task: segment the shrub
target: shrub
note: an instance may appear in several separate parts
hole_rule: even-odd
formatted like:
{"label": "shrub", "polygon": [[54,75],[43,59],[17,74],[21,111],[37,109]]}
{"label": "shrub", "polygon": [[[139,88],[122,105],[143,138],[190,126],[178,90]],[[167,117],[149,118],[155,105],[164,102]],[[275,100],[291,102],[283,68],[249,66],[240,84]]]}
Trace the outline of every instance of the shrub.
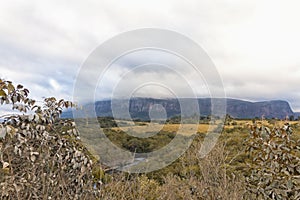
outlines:
{"label": "shrub", "polygon": [[11,106],[22,113],[2,116],[4,120],[0,125],[1,134],[0,145],[0,193],[1,199],[74,199],[91,198],[93,193],[92,162],[87,151],[81,144],[76,131],[74,122],[66,120],[58,120],[63,109],[74,106],[71,102],[63,100],[57,100],[53,97],[49,98],[45,98],[42,105],[37,105],[36,101],[28,98],[29,90],[20,85],[14,86],[11,82],[0,79],[0,100],[1,104],[13,105]]}
{"label": "shrub", "polygon": [[246,198],[255,199],[300,199],[300,161],[299,157],[300,149],[300,140],[296,141],[289,137],[291,136],[292,130],[287,122],[282,128],[274,128],[271,130],[268,128],[263,126],[259,127],[255,125],[251,127],[251,136],[247,142],[247,151],[253,160],[248,164],[251,172],[247,177],[247,194]]}

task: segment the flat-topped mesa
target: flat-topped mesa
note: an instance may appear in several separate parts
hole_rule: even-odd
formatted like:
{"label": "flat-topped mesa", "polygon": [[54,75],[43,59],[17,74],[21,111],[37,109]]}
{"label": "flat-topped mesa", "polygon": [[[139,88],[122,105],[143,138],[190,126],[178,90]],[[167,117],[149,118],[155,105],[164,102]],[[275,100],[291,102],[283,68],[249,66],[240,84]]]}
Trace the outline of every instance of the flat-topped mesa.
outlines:
{"label": "flat-topped mesa", "polygon": [[[85,105],[85,113],[81,112],[83,117],[87,115],[87,113],[95,109],[97,116],[102,117],[113,117],[113,111],[111,107],[112,101],[116,110],[126,107],[125,109],[129,110],[130,116],[131,118],[145,120],[149,120],[149,110],[153,108],[153,105],[161,105],[165,110],[167,117],[168,118],[180,115],[181,111],[180,101],[187,101],[192,100],[188,98],[178,99],[166,99],[144,98],[131,98],[128,105],[128,99],[122,99],[114,101],[108,100],[98,101],[94,103],[90,103]],[[219,101],[226,103],[226,112],[234,118],[238,118],[242,119],[259,117],[284,119],[288,116],[292,116],[293,114],[296,118],[298,114],[293,112],[288,102],[281,100],[264,101],[258,102],[253,102],[235,99],[213,99],[215,103]],[[207,116],[212,114],[212,103],[211,98],[197,98],[198,104],[199,112],[201,116]],[[72,116],[72,110],[67,112],[63,113],[62,117],[68,118]],[[193,105],[189,109],[192,116],[195,111]],[[193,100],[195,103],[195,98]]]}

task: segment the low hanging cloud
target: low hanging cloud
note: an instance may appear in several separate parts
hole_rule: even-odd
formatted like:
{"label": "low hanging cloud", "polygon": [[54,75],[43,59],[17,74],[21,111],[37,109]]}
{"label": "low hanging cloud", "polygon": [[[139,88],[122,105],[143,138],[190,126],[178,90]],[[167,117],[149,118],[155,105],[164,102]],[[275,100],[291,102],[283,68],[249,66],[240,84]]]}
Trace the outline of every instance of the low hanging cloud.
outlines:
{"label": "low hanging cloud", "polygon": [[[227,97],[246,99],[254,101],[276,99],[288,100],[294,110],[300,111],[300,93],[298,87],[300,83],[300,58],[298,54],[300,50],[300,29],[298,25],[300,3],[295,0],[284,1],[256,0],[247,2],[238,0],[228,0],[206,1],[191,0],[184,2],[176,0],[160,1],[156,0],[147,2],[135,0],[129,1],[95,1],[91,0],[66,2],[62,1],[29,1],[14,0],[0,2],[0,77],[22,84],[30,89],[32,97],[55,96],[61,98],[72,99],[73,85],[80,67],[95,48],[108,39],[122,32],[145,27],[153,27],[174,30],[189,37],[201,45],[206,51],[214,63],[222,78]],[[112,85],[116,83],[124,72],[120,67],[103,80],[105,87],[100,90],[99,98],[109,97],[113,89]],[[198,93],[205,92],[205,87],[197,82],[197,78],[191,76],[190,82]],[[174,80],[172,83],[173,87],[183,90],[179,81]],[[128,81],[128,83],[140,82],[138,78]],[[183,74],[189,74],[187,70],[180,69]],[[164,92],[157,90],[159,96],[163,96]],[[129,61],[133,65],[134,61]]]}

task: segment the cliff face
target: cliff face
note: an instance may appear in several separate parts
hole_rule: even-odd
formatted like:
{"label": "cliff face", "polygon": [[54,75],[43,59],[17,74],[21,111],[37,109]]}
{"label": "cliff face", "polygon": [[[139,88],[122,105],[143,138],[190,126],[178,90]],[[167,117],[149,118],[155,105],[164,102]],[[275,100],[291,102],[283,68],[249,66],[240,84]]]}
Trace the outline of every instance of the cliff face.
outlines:
{"label": "cliff face", "polygon": [[[126,118],[129,116],[124,114],[124,113],[129,111],[131,118],[144,119],[149,119],[149,110],[155,105],[161,105],[159,109],[163,107],[166,112],[167,118],[177,115],[181,115],[181,109],[180,104],[185,106],[186,109],[185,114],[189,114],[192,115],[196,113],[195,109],[199,109],[201,115],[206,116],[211,114],[211,98],[202,98],[197,100],[193,99],[164,99],[142,98],[134,98],[129,100],[119,100],[113,101],[107,100],[103,101],[99,101],[94,104],[88,104],[85,106],[86,110],[90,110],[95,108],[96,114],[98,116],[113,116],[112,112],[116,118]],[[277,118],[282,119],[288,116],[295,115],[291,109],[289,103],[285,101],[277,100],[272,101],[254,102],[245,101],[234,99],[218,99],[221,100],[226,100],[226,110],[228,114],[235,118],[252,118],[265,116],[263,117],[268,118]],[[70,113],[63,113],[63,117],[70,117]],[[115,109],[113,112],[110,105],[113,104]],[[192,103],[198,102],[199,107],[198,107]],[[87,114],[81,113],[85,116]],[[90,111],[86,111],[86,113]],[[119,111],[121,112],[114,112]]]}
{"label": "cliff face", "polygon": [[270,101],[258,102],[250,102],[238,100],[228,99],[227,102],[227,113],[232,116],[236,118],[249,118],[260,117],[264,116],[266,118],[277,118],[282,119],[286,117],[287,116],[294,115],[293,111],[292,111],[288,102],[279,100]]}
{"label": "cliff face", "polygon": [[[134,99],[126,100],[120,100],[108,101],[102,102],[104,101],[99,101],[95,103],[95,108],[97,116],[114,116],[117,118],[128,118],[127,112],[129,111],[131,118],[142,119],[149,119],[149,114],[150,108],[151,108],[155,105],[161,105],[164,109],[166,112],[167,117],[171,117],[180,114],[180,105],[177,99],[163,99],[141,98],[132,98]],[[112,105],[113,105],[114,110],[111,109]]]}

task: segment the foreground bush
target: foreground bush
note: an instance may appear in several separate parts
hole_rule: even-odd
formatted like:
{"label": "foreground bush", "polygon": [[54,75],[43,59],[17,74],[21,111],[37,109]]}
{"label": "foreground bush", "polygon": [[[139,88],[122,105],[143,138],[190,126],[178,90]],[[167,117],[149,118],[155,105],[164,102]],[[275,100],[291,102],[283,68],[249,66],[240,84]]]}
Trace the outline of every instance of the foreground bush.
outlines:
{"label": "foreground bush", "polygon": [[21,85],[15,87],[11,82],[0,79],[0,100],[1,104],[12,105],[12,109],[17,109],[21,114],[6,115],[1,117],[5,119],[0,125],[0,133],[1,137],[0,142],[0,199],[91,199],[93,192],[93,179],[91,171],[92,166],[92,162],[83,146],[77,140],[76,130],[72,121],[59,121],[59,116],[64,108],[74,105],[70,102],[62,100],[58,101],[54,98],[46,98],[42,105],[36,105],[35,101],[28,98],[29,91]]}
{"label": "foreground bush", "polygon": [[248,191],[247,198],[252,199],[300,199],[300,141],[293,140],[291,136],[292,130],[287,122],[282,128],[273,128],[271,131],[268,127],[252,125],[251,137],[247,142],[247,150],[252,158],[252,162],[248,163],[251,172],[247,178],[247,189]]}

